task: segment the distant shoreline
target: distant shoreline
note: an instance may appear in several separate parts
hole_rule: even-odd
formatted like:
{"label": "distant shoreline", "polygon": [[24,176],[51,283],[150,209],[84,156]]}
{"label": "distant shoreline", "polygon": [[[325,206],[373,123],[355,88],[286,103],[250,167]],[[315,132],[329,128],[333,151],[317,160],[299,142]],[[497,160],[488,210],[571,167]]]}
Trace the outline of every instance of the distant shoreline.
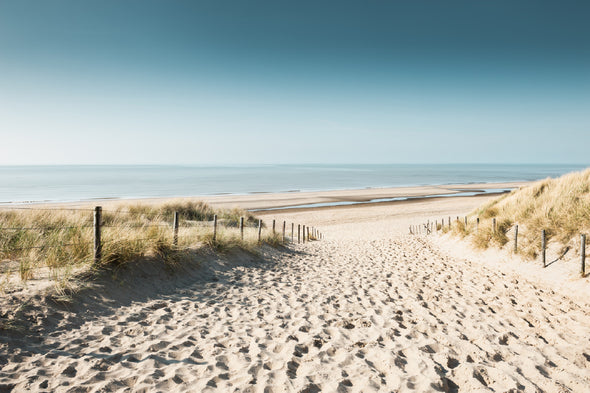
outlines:
{"label": "distant shoreline", "polygon": [[453,197],[472,197],[484,195],[488,196],[501,193],[530,184],[531,182],[505,182],[501,183],[482,183],[433,185],[409,187],[369,188],[357,189],[314,191],[290,191],[274,193],[270,192],[242,194],[230,194],[198,196],[131,198],[101,198],[73,201],[52,201],[0,203],[0,209],[45,207],[58,208],[69,208],[86,207],[100,204],[104,206],[113,205],[141,203],[157,204],[175,200],[199,200],[208,203],[217,208],[239,208],[253,212],[292,209],[304,209],[309,210],[333,207],[395,203]]}
{"label": "distant shoreline", "polygon": [[161,166],[80,166],[0,167],[0,206],[72,203],[155,199],[196,197],[203,199],[222,197],[236,198],[249,197],[261,198],[268,195],[283,194],[300,196],[312,193],[345,193],[349,191],[361,192],[386,189],[427,187],[471,189],[475,186],[488,188],[502,182],[521,183],[559,176],[586,168],[580,165],[513,165],[503,164],[491,165],[475,164],[439,165],[435,164],[413,165],[391,164],[385,165],[308,165],[203,167]]}

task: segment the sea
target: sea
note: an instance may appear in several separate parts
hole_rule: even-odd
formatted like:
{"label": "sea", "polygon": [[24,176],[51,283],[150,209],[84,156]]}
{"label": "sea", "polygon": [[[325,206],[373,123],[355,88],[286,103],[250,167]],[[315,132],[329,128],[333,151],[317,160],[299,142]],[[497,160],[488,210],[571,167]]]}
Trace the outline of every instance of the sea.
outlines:
{"label": "sea", "polygon": [[203,196],[231,194],[244,194],[397,187],[408,186],[486,183],[522,181],[530,181],[551,177],[556,177],[569,172],[585,169],[587,165],[523,164],[439,164],[362,164],[309,164],[299,165],[282,165],[199,166],[159,165],[66,165],[44,166],[0,166],[0,204],[8,205],[41,202],[64,202],[103,199],[126,199],[137,198]]}

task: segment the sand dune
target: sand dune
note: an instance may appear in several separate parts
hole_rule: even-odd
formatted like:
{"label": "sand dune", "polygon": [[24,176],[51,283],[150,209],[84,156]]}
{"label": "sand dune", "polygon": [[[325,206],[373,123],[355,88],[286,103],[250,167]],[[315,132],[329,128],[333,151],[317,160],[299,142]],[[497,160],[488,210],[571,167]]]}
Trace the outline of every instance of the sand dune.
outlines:
{"label": "sand dune", "polygon": [[83,309],[43,311],[56,314],[44,326],[41,314],[37,331],[46,335],[35,340],[13,332],[1,338],[0,377],[1,391],[101,392],[106,391],[332,392],[418,392],[429,391],[464,392],[587,392],[590,385],[590,306],[545,282],[528,280],[523,274],[443,250],[434,237],[407,235],[407,223],[418,223],[425,217],[465,213],[482,200],[458,198],[393,206],[373,206],[284,213],[272,217],[316,224],[327,237],[323,241],[291,246],[288,251],[265,250],[260,257],[244,256],[237,260],[210,259],[188,273],[157,280],[152,270],[143,275],[144,287],[122,300],[112,293],[106,298],[83,298],[85,307],[103,306],[100,310],[89,309],[85,318]]}

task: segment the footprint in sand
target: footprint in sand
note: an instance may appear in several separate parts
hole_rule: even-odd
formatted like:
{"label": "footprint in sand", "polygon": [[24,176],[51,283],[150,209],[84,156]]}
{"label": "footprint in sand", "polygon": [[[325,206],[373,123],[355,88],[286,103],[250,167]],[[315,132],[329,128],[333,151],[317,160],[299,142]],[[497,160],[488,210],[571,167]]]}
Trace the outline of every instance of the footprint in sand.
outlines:
{"label": "footprint in sand", "polygon": [[295,379],[300,364],[298,360],[297,359],[293,359],[287,363],[287,376],[291,379]]}
{"label": "footprint in sand", "polygon": [[459,366],[460,362],[456,359],[452,357],[449,357],[447,360],[447,366],[449,369],[453,369]]}
{"label": "footprint in sand", "polygon": [[71,365],[70,365],[62,371],[62,375],[64,375],[71,378],[75,377],[77,373],[76,365],[75,363]]}

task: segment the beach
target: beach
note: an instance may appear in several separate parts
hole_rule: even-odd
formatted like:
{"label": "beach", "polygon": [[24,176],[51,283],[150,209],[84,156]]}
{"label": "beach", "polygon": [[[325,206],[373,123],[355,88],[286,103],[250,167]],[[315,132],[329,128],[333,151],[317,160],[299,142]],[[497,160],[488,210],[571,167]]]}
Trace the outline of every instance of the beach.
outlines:
{"label": "beach", "polygon": [[[222,255],[203,252],[196,263],[171,272],[150,260],[119,274],[117,281],[93,281],[69,305],[49,304],[43,296],[25,288],[2,294],[2,310],[20,305],[29,294],[21,315],[29,321],[30,331],[7,330],[0,342],[0,391],[102,392],[107,391],[314,392],[519,392],[586,392],[590,383],[590,302],[584,298],[590,288],[587,281],[574,276],[575,268],[558,264],[546,269],[501,252],[476,253],[446,235],[410,235],[408,227],[434,220],[465,215],[498,195],[451,196],[464,190],[515,188],[525,183],[509,183],[320,192],[217,196],[205,199],[214,206],[248,208],[265,221],[294,223],[302,223],[321,230],[324,239],[275,249],[264,246],[258,255],[243,253]],[[358,202],[401,197],[413,199],[323,207],[305,207],[311,204],[349,201]]]}

